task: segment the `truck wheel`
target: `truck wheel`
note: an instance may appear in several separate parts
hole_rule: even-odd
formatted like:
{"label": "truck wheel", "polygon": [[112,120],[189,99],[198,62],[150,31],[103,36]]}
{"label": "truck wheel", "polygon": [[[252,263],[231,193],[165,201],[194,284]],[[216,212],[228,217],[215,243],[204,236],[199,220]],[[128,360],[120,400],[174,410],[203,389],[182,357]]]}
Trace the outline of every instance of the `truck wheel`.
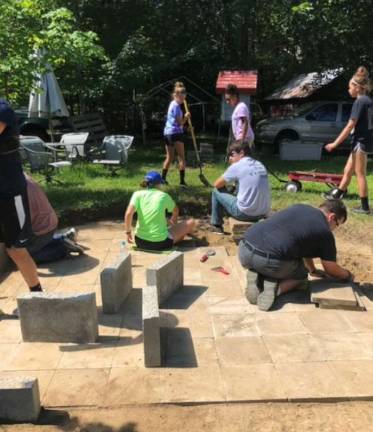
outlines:
{"label": "truck wheel", "polygon": [[294,180],[286,183],[285,190],[288,192],[294,193],[298,192],[302,190],[302,185],[300,181]]}

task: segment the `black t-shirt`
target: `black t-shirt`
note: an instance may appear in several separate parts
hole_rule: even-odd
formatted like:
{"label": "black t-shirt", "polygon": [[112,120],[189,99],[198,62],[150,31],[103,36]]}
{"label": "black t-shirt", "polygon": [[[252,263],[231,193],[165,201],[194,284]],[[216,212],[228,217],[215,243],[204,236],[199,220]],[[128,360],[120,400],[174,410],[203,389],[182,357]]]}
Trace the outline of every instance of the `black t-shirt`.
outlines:
{"label": "black t-shirt", "polygon": [[373,140],[373,100],[368,96],[364,95],[357,98],[353,104],[351,112],[350,119],[357,121],[353,134],[353,144],[360,142],[366,145],[370,144]]}
{"label": "black t-shirt", "polygon": [[266,220],[256,224],[245,232],[245,238],[252,246],[281,260],[290,260],[304,258],[320,258],[323,260],[336,262],[336,249],[335,240],[325,216],[322,211],[309,205],[298,204],[278,212]]}
{"label": "black t-shirt", "polygon": [[2,133],[0,133],[0,199],[6,199],[11,198],[22,193],[26,190],[26,181],[23,173],[21,160],[19,154],[19,139],[16,121],[15,113],[6,101],[0,99],[0,121],[6,124],[6,127]]}

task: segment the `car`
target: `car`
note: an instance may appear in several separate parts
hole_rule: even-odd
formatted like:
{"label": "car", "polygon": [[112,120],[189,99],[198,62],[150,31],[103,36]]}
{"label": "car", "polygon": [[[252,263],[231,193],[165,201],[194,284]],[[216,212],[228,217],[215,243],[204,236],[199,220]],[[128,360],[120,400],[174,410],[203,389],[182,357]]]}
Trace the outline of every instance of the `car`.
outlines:
{"label": "car", "polygon": [[[347,123],[349,119],[352,106],[352,102],[346,101],[321,101],[307,103],[299,106],[290,114],[284,117],[268,118],[257,123],[255,130],[255,139],[259,144],[270,145],[275,153],[279,152],[282,141],[297,140],[311,142],[321,142],[326,144],[335,140],[338,135]],[[348,148],[348,140],[341,147],[341,148]]]}

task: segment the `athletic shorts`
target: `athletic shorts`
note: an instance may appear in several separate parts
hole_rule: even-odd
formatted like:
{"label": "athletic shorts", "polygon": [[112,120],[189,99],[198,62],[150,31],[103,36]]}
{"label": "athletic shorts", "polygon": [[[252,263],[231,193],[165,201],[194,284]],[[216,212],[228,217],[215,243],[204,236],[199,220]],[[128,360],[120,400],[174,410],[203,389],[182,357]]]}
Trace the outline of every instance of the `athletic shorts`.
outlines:
{"label": "athletic shorts", "polygon": [[176,141],[177,142],[183,142],[184,140],[184,134],[180,133],[180,134],[164,135],[166,147],[167,146],[169,146],[173,147]]}
{"label": "athletic shorts", "polygon": [[140,248],[140,249],[151,250],[166,250],[172,248],[172,247],[174,243],[172,238],[168,237],[164,240],[159,242],[153,242],[145,240],[142,239],[136,236],[135,235],[135,240],[136,246]]}
{"label": "athletic shorts", "polygon": [[352,144],[352,148],[351,152],[354,153],[361,152],[369,154],[369,153],[373,153],[373,143],[369,143],[367,144],[361,142],[361,141],[357,141],[353,143]]}
{"label": "athletic shorts", "polygon": [[4,199],[0,198],[0,242],[3,242],[7,248],[15,247],[16,248],[24,248],[32,240],[33,236],[31,225],[30,213],[27,194],[26,190],[21,194],[13,197]]}

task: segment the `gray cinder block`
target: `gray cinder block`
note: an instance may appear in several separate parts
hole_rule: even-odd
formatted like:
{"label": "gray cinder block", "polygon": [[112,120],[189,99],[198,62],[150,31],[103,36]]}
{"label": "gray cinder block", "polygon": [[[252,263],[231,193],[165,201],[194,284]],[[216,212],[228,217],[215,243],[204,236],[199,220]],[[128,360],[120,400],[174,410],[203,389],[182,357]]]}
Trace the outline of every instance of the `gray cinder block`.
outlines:
{"label": "gray cinder block", "polygon": [[180,252],[175,251],[166,258],[159,261],[147,269],[146,275],[147,285],[156,285],[158,292],[159,306],[163,303],[171,296],[173,292],[184,286],[184,255]]}
{"label": "gray cinder block", "polygon": [[103,312],[107,314],[112,314],[116,313],[129,294],[133,286],[132,275],[132,269],[131,256],[128,252],[120,255],[115,263],[104,269],[101,273],[101,288],[103,308]]}
{"label": "gray cinder block", "polygon": [[58,294],[36,293],[28,293],[17,298],[18,309],[23,340],[26,342],[60,342],[83,343],[95,342],[98,335],[98,317],[96,303],[95,293],[73,294]]}
{"label": "gray cinder block", "polygon": [[14,422],[33,422],[37,420],[40,412],[40,398],[38,382],[36,378],[18,378],[0,379],[0,420]]}
{"label": "gray cinder block", "polygon": [[156,367],[161,366],[161,347],[160,324],[160,318],[158,300],[157,286],[145,286],[142,291],[142,308],[143,330],[144,361],[146,367]]}

